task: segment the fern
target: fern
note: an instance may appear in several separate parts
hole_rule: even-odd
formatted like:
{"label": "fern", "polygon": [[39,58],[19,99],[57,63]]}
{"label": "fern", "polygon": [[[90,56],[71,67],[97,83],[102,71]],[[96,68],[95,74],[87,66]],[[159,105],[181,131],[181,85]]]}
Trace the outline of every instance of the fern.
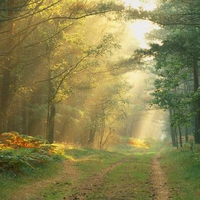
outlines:
{"label": "fern", "polygon": [[0,134],[0,172],[10,171],[14,173],[19,173],[32,170],[37,166],[40,166],[48,163],[60,157],[60,155],[57,155],[56,150],[55,152],[55,147],[51,145],[47,145],[40,139],[29,136],[27,136],[21,135],[15,132],[8,132],[10,133],[6,133]]}

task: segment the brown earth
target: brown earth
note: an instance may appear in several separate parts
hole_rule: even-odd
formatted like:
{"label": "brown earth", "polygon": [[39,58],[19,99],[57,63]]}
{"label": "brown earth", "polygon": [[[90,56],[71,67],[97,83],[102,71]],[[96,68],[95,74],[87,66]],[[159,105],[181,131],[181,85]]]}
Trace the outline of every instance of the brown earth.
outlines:
{"label": "brown earth", "polygon": [[153,158],[151,166],[150,182],[152,191],[152,199],[155,200],[167,200],[172,199],[170,195],[170,191],[168,186],[167,183],[165,175],[160,165],[159,161],[160,153],[161,151],[157,153],[156,157]]}
{"label": "brown earth", "polygon": [[99,173],[94,175],[95,176],[90,177],[90,179],[80,183],[77,187],[78,194],[71,195],[70,198],[66,198],[66,199],[73,200],[86,200],[88,195],[89,194],[94,190],[99,187],[101,186],[103,180],[107,173],[108,173],[117,166],[122,163],[125,159],[123,159],[113,164]]}
{"label": "brown earth", "polygon": [[[99,173],[82,182],[79,181],[79,173],[76,168],[71,161],[65,161],[63,164],[63,170],[55,177],[44,180],[39,181],[26,186],[20,189],[14,194],[13,194],[9,200],[43,200],[47,199],[47,193],[45,196],[44,190],[47,189],[52,193],[62,193],[62,197],[58,199],[57,198],[54,200],[59,200],[63,199],[70,200],[86,200],[88,195],[99,188],[107,174],[117,166],[124,162],[126,160],[123,159],[113,164]],[[160,153],[158,153],[156,157],[152,160],[150,178],[149,182],[150,184],[150,188],[152,193],[150,199],[153,200],[166,200],[171,199],[170,195],[170,191],[167,185],[165,176],[159,162],[159,157]],[[118,200],[132,200],[136,199],[127,196],[126,198],[118,196]],[[107,200],[117,200],[112,198],[113,194],[118,191],[110,191],[110,197],[107,197]],[[72,194],[71,191],[79,191]],[[53,190],[49,190],[50,187]],[[116,190],[118,189],[116,185]]]}

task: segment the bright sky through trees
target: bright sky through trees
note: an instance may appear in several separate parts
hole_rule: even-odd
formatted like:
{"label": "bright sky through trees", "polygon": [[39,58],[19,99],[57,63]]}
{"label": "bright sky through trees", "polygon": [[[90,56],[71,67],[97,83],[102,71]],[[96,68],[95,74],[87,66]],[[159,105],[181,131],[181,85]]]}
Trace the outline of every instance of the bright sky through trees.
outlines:
{"label": "bright sky through trees", "polygon": [[[134,132],[134,136],[138,138],[142,138],[151,137],[155,139],[161,139],[165,137],[162,131],[165,118],[165,117],[164,113],[160,110],[148,109],[138,118],[134,125],[133,132]],[[141,48],[148,48],[148,39],[146,39],[145,35],[154,29],[155,29],[159,28],[149,20],[135,20],[127,24],[127,28],[130,33],[127,35],[130,35],[138,41],[140,49]],[[146,86],[145,82],[149,77],[149,75],[145,72],[131,72],[127,74],[126,75],[130,81],[134,86],[132,90],[133,94],[135,94],[135,98],[138,99],[142,99],[146,95],[147,95],[145,91]],[[139,0],[122,0],[125,4],[126,6],[130,6],[134,8],[138,9],[141,7],[146,10],[152,10],[156,8],[155,0],[150,0],[145,3],[143,3]],[[160,121],[156,120],[160,118]]]}
{"label": "bright sky through trees", "polygon": [[139,20],[135,21],[136,22],[130,24],[129,27],[130,31],[134,34],[135,38],[139,41],[139,44],[141,48],[146,48],[148,47],[147,42],[145,38],[145,34],[149,32],[154,28],[153,24],[149,21],[145,20]]}
{"label": "bright sky through trees", "polygon": [[[132,33],[133,33],[135,38],[139,41],[141,49],[142,48],[146,48],[148,47],[147,42],[145,38],[145,34],[149,32],[153,29],[157,27],[156,26],[152,24],[152,22],[145,20],[137,20],[133,23],[130,23],[129,28]],[[150,0],[146,3],[143,3],[139,0],[122,0],[125,4],[127,6],[131,6],[137,9],[137,8],[141,7],[145,9],[146,10],[152,10],[156,8],[156,5],[155,0]]]}
{"label": "bright sky through trees", "polygon": [[156,8],[156,5],[155,0],[149,0],[145,3],[143,3],[139,0],[122,0],[122,2],[124,2],[126,6],[131,6],[135,8],[137,8],[141,7],[145,9],[146,10],[152,10]]}

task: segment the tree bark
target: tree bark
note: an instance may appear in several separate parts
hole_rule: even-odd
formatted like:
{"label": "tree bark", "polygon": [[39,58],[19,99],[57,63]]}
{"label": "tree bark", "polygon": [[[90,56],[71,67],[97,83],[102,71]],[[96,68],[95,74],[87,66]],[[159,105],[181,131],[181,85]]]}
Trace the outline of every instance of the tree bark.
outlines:
{"label": "tree bark", "polygon": [[189,132],[187,124],[185,127],[185,141],[188,142],[189,142],[189,136],[188,138]]}
{"label": "tree bark", "polygon": [[47,135],[47,139],[50,144],[52,144],[54,141],[54,128],[55,122],[56,108],[54,104],[52,102],[49,107],[48,121],[47,125],[48,123],[47,131],[48,129]]}
{"label": "tree bark", "polygon": [[91,146],[94,144],[94,140],[96,131],[93,127],[92,129],[91,127],[88,141],[88,145]]}
{"label": "tree bark", "polygon": [[54,86],[52,81],[51,79],[52,75],[51,66],[51,59],[50,55],[51,51],[51,47],[49,46],[47,46],[47,51],[49,55],[48,56],[48,89],[49,90],[48,95],[48,100],[47,105],[48,103],[47,110],[47,123],[46,138],[47,140],[51,145],[54,141],[54,131],[55,123],[56,109],[54,100],[55,96]]}
{"label": "tree bark", "polygon": [[183,143],[182,140],[182,134],[180,125],[178,125],[179,135],[179,140],[180,146],[181,148]]}
{"label": "tree bark", "polygon": [[172,109],[169,109],[169,112],[170,116],[169,114],[170,120],[170,129],[171,135],[172,145],[173,147],[177,147],[177,141],[175,129],[176,128],[172,127],[171,122],[171,120],[173,113]]}
{"label": "tree bark", "polygon": [[[200,99],[199,94],[196,100],[195,99],[194,111],[196,112],[195,117],[195,131],[194,135],[195,141],[196,144],[200,144]],[[198,90],[199,86],[199,73],[198,60],[194,58],[193,69],[194,85],[194,92],[195,94]]]}
{"label": "tree bark", "polygon": [[6,27],[6,31],[7,31],[4,50],[5,50],[3,60],[4,58],[2,69],[1,91],[0,102],[0,122],[1,120],[0,127],[0,133],[7,131],[8,131],[8,108],[11,94],[10,89],[11,80],[12,60],[12,52],[11,50],[14,42],[13,39],[13,27],[14,8],[15,4],[14,0],[4,2],[6,3],[5,9],[7,10],[7,17],[9,20],[7,23]]}

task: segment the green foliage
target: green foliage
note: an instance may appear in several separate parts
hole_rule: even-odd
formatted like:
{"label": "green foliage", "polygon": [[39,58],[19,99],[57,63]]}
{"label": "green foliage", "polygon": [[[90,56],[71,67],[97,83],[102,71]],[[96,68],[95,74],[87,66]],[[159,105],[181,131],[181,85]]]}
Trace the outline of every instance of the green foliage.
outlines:
{"label": "green foliage", "polygon": [[[57,125],[58,120],[57,116],[62,114],[57,112],[55,119],[50,122],[45,120],[49,110],[47,103],[53,103],[58,112],[57,105],[63,102],[66,104],[66,100],[70,98],[73,103],[67,102],[71,107],[76,107],[82,111],[84,99],[81,103],[80,108],[73,104],[77,98],[72,95],[76,93],[76,79],[80,80],[81,84],[79,89],[80,93],[84,90],[88,90],[94,87],[92,79],[98,80],[98,76],[91,75],[98,67],[98,71],[106,71],[107,69],[98,65],[101,55],[101,60],[105,59],[105,55],[112,53],[112,48],[119,48],[119,43],[113,34],[113,27],[108,27],[106,22],[109,17],[120,13],[124,8],[120,1],[84,1],[70,0],[66,1],[56,0],[43,0],[37,1],[33,0],[27,1],[20,0],[12,2],[1,1],[0,20],[1,37],[3,42],[1,44],[2,53],[1,57],[3,69],[2,74],[8,74],[1,79],[1,84],[6,81],[6,85],[1,92],[5,94],[0,99],[0,103],[6,102],[10,105],[1,106],[2,125],[0,127],[1,132],[8,130],[22,130],[25,134],[29,130],[29,134],[33,135],[36,127],[38,131],[44,130],[45,126],[51,124],[55,121],[55,125],[56,133],[61,132]],[[50,130],[54,131],[49,126],[46,130]],[[15,143],[16,149],[20,143]],[[3,59],[3,54],[7,54]],[[115,28],[118,32],[119,27]],[[74,118],[72,115],[68,118]],[[5,73],[6,69],[8,73]]]}
{"label": "green foliage", "polygon": [[57,154],[55,149],[56,147],[52,145],[44,144],[44,142],[42,139],[36,138],[29,136],[20,135],[16,132],[11,132],[7,133],[2,133],[0,136],[0,172],[7,172],[9,171],[15,173],[19,173],[27,171],[34,169],[34,167],[49,163],[59,157]]}
{"label": "green foliage", "polygon": [[166,148],[161,157],[161,163],[165,172],[168,176],[168,181],[170,185],[170,188],[174,188],[171,190],[172,194],[172,199],[177,200],[199,199],[200,189],[199,191],[200,185],[199,181],[200,175],[200,169],[199,156],[200,158],[199,146],[194,146],[194,154],[191,150],[191,147],[186,145],[186,146],[180,149],[172,149]]}
{"label": "green foliage", "polygon": [[[194,72],[195,62],[199,65],[199,28],[194,26],[189,26],[185,21],[189,22],[191,19],[193,14],[193,7],[189,2],[177,1],[162,1],[157,9],[148,14],[150,19],[161,24],[163,24],[162,29],[157,31],[157,36],[160,36],[161,41],[160,44],[151,44],[149,49],[143,51],[141,50],[137,53],[147,56],[153,56],[155,63],[154,72],[157,76],[157,77],[154,83],[155,88],[152,93],[153,99],[152,104],[156,105],[163,109],[171,109],[173,113],[170,120],[173,126],[187,125],[191,123],[199,112],[199,110],[193,108],[198,107],[197,102],[199,97],[198,92],[194,90],[195,81],[193,77],[198,77],[198,71]],[[180,2],[182,4],[182,8],[180,9]],[[175,26],[170,26],[173,22]],[[198,9],[199,7],[199,3],[197,3]],[[192,15],[190,15],[192,11]]]}

